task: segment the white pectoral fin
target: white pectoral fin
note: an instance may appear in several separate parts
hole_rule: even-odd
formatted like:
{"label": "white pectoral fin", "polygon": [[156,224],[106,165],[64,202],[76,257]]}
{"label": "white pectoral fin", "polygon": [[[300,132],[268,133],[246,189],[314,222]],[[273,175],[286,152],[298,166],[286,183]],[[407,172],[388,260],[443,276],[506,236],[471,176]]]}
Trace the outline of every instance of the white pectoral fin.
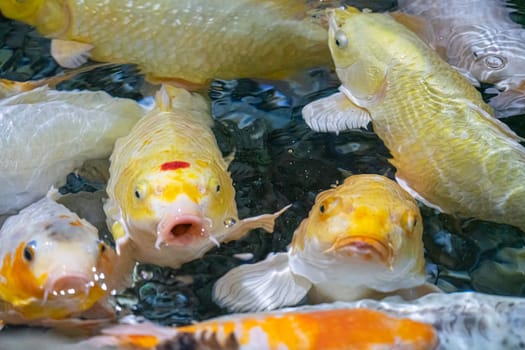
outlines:
{"label": "white pectoral fin", "polygon": [[312,130],[320,132],[338,132],[350,129],[364,127],[372,120],[367,110],[356,105],[341,91],[332,95],[312,102],[305,106],[302,111],[303,117],[306,123]]}
{"label": "white pectoral fin", "polygon": [[269,256],[263,261],[249,265],[242,265],[231,270],[216,282],[213,289],[213,299],[220,306],[236,312],[252,312],[277,309],[286,306],[297,305],[306,295],[311,286],[309,281],[292,273],[289,267],[287,253],[278,253]]}
{"label": "white pectoral fin", "polygon": [[76,68],[88,61],[89,55],[90,50],[93,49],[93,45],[88,44],[79,42],[72,41],[68,41],[57,39],[53,39],[51,43],[51,53],[52,57],[56,60],[59,65],[66,68]]}
{"label": "white pectoral fin", "polygon": [[265,214],[253,217],[243,219],[238,222],[234,225],[228,229],[224,236],[219,240],[222,242],[226,242],[239,239],[243,237],[251,230],[261,228],[270,233],[272,233],[274,229],[275,221],[278,217],[288,209],[292,205],[289,205],[275,213],[271,214]]}

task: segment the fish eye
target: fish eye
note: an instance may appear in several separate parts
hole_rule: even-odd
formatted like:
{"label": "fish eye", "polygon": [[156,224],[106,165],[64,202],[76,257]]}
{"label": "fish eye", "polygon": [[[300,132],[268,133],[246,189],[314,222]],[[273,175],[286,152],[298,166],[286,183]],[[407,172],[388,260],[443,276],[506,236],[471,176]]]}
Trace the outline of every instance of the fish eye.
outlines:
{"label": "fish eye", "polygon": [[35,241],[31,241],[24,247],[23,254],[24,259],[28,262],[31,262],[34,258],[36,243]]}
{"label": "fish eye", "polygon": [[135,198],[140,200],[141,199],[145,198],[147,192],[148,186],[147,188],[147,183],[141,181],[135,186],[134,193]]}
{"label": "fish eye", "polygon": [[325,199],[320,205],[319,208],[319,212],[322,214],[326,214],[328,213],[338,206],[340,202],[340,198],[337,196],[334,197]]}
{"label": "fish eye", "polygon": [[342,30],[337,30],[334,36],[335,40],[335,43],[337,47],[342,49],[347,47],[349,42],[348,43],[348,39],[346,35]]}
{"label": "fish eye", "polygon": [[134,194],[137,199],[140,199],[141,198],[140,193],[137,189],[135,189]]}
{"label": "fish eye", "polygon": [[323,213],[324,213],[326,209],[324,204],[320,206],[320,212]]}
{"label": "fish eye", "polygon": [[221,187],[219,186],[221,185],[217,185],[216,188],[216,192],[220,192]]}
{"label": "fish eye", "polygon": [[99,254],[103,254],[106,250],[107,248],[105,243],[103,242],[99,242],[98,245]]}

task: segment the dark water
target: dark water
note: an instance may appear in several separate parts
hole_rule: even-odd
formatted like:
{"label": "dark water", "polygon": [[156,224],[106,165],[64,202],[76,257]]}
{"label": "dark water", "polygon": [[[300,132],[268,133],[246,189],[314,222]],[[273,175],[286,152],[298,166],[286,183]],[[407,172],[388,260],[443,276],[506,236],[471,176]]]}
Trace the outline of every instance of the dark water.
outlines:
{"label": "dark water", "polygon": [[[214,131],[224,154],[236,149],[236,156],[230,167],[237,194],[236,198],[240,218],[274,211],[290,203],[294,204],[277,222],[273,236],[261,231],[254,231],[245,239],[227,244],[211,251],[203,258],[189,263],[177,270],[147,265],[137,266],[134,286],[115,298],[123,314],[130,313],[167,325],[179,325],[216,316],[225,313],[210,300],[212,284],[228,270],[242,263],[251,263],[264,259],[269,252],[285,251],[294,230],[309,211],[317,193],[341,182],[348,174],[375,173],[393,177],[395,170],[388,162],[389,152],[371,130],[348,131],[338,135],[313,133],[302,120],[301,109],[304,104],[334,92],[339,84],[335,75],[326,69],[320,68],[305,73],[299,82],[264,82],[247,79],[231,81],[214,80],[209,91],[213,115],[216,120]],[[518,229],[508,226],[474,220],[463,220],[436,212],[421,205],[424,222],[424,236],[429,280],[446,291],[471,290],[504,295],[525,296],[525,239]],[[49,41],[40,36],[28,26],[0,18],[0,77],[16,80],[37,79],[58,74],[61,70],[49,55]],[[100,68],[59,85],[59,89],[103,89],[115,96],[142,99],[143,78],[132,65]],[[93,191],[100,189],[100,184],[71,175],[62,190],[66,192]],[[348,1],[349,4],[380,10],[395,9],[395,1]],[[503,120],[521,136],[525,136],[525,116],[517,116]],[[512,4],[520,11],[513,17],[524,22],[525,5],[515,0]],[[233,256],[239,253],[251,253],[254,258],[244,261]]]}

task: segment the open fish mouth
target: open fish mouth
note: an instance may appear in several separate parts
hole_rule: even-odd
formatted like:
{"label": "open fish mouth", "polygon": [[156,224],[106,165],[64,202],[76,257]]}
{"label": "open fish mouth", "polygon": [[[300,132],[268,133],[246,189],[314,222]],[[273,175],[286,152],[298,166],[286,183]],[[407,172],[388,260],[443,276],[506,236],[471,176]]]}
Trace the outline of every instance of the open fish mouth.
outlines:
{"label": "open fish mouth", "polygon": [[46,285],[45,289],[44,304],[49,299],[62,298],[87,299],[91,293],[91,288],[95,286],[95,282],[83,275],[70,275],[68,274],[49,281]]}
{"label": "open fish mouth", "polygon": [[201,216],[189,214],[185,214],[167,218],[158,224],[156,247],[159,248],[161,244],[181,246],[190,245],[196,240],[204,238],[208,236],[208,231],[205,226],[205,221]]}
{"label": "open fish mouth", "polygon": [[394,254],[391,244],[382,240],[376,238],[364,236],[352,236],[337,240],[327,251],[334,251],[338,253],[342,253],[349,256],[360,256],[366,259],[375,258],[390,266],[392,265]]}

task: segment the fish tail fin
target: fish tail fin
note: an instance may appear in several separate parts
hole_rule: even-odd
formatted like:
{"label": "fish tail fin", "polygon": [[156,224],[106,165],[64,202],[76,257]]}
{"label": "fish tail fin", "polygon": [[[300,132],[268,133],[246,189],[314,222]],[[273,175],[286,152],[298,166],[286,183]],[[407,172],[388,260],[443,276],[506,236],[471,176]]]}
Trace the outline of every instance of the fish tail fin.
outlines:
{"label": "fish tail fin", "polygon": [[209,127],[213,127],[213,120],[211,116],[210,105],[209,101],[204,97],[198,93],[189,91],[185,89],[168,84],[162,84],[160,89],[156,95],[156,103],[158,108],[162,111],[171,111],[174,109],[181,109],[190,112],[195,121],[198,121],[202,122]]}

